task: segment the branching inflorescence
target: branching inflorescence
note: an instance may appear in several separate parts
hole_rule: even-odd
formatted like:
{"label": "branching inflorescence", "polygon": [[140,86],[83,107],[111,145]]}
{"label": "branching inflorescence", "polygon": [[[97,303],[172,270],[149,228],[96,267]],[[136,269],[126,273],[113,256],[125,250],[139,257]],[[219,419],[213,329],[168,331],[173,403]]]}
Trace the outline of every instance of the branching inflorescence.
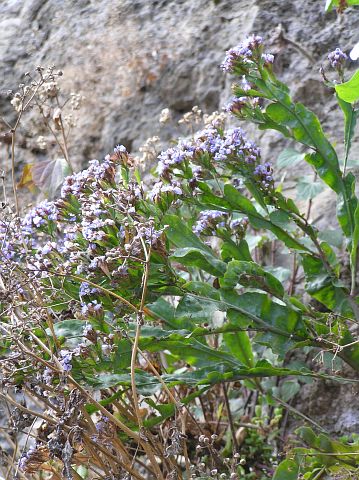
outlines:
{"label": "branching inflorescence", "polygon": [[[7,207],[7,217],[0,221],[1,385],[0,399],[9,409],[8,428],[17,435],[27,428],[28,440],[24,448],[13,447],[11,460],[7,455],[7,472],[36,476],[38,472],[51,472],[55,478],[158,479],[206,478],[229,479],[272,478],[279,459],[273,454],[284,407],[296,411],[288,402],[300,388],[299,377],[328,377],[307,367],[300,369],[286,363],[286,353],[295,347],[324,352],[341,358],[357,370],[357,344],[349,326],[358,320],[354,284],[350,290],[341,280],[335,249],[320,238],[309,217],[282,193],[271,162],[261,160],[260,150],[240,128],[224,129],[223,114],[207,118],[203,129],[158,154],[155,179],[149,186],[141,183],[134,159],[121,144],[102,162],[93,159],[85,170],[66,176],[58,198],[41,202],[21,218]],[[238,118],[252,121],[262,128],[273,128],[310,150],[305,157],[319,176],[339,197],[338,219],[347,241],[352,261],[357,241],[356,204],[351,177],[342,172],[334,150],[313,113],[290,99],[288,88],[273,75],[274,56],[264,52],[262,37],[252,36],[227,53],[221,69],[239,76],[232,101],[224,109]],[[311,460],[299,461],[296,450],[277,471],[314,472]],[[276,264],[276,244],[285,247],[294,260],[292,273]],[[296,291],[298,271],[305,277],[307,293],[320,303],[318,310]],[[342,76],[344,56],[338,49],[328,59]],[[194,109],[180,123],[197,126],[202,117],[199,108]],[[318,441],[313,431],[298,430],[300,438],[310,439],[314,452]],[[295,385],[292,397],[283,387],[282,376]],[[154,137],[142,152],[153,156]],[[345,458],[345,468],[354,471],[356,467]],[[166,122],[170,115],[165,111],[161,117]],[[331,450],[342,445],[330,443]]]}

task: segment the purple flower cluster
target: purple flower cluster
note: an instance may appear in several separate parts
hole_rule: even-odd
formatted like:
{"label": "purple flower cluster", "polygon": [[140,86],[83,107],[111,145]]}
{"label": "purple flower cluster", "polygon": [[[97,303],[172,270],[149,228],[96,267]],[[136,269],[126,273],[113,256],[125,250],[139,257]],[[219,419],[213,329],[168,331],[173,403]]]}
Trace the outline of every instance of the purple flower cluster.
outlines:
{"label": "purple flower cluster", "polygon": [[78,196],[79,194],[83,193],[85,189],[89,189],[96,190],[100,185],[101,181],[105,180],[113,183],[115,174],[114,162],[107,156],[104,162],[100,162],[97,160],[93,160],[89,162],[89,167],[86,169],[65,178],[61,191],[61,197],[64,198],[70,195]]}
{"label": "purple flower cluster", "polygon": [[[236,128],[222,131],[211,124],[195,135],[191,142],[180,142],[177,147],[173,147],[160,155],[158,171],[163,173],[160,180],[153,187],[147,197],[156,202],[160,199],[169,199],[173,204],[187,191],[182,179],[187,179],[190,191],[195,192],[199,181],[207,173],[209,161],[214,168],[229,169],[233,175],[237,173],[244,176],[250,176],[254,181],[258,181],[262,188],[272,183],[272,179],[269,178],[272,171],[268,171],[268,165],[260,166],[260,150],[253,141],[248,140],[242,129]],[[252,108],[256,106],[256,99],[247,99],[247,97],[234,98],[227,110],[237,113],[241,108]]]}
{"label": "purple flower cluster", "polygon": [[68,350],[61,350],[59,353],[60,360],[59,360],[61,365],[63,368],[64,372],[68,373],[69,372],[72,370],[72,362],[73,352]]}
{"label": "purple flower cluster", "polygon": [[151,190],[148,195],[151,200],[155,201],[162,197],[164,193],[165,194],[171,194],[175,196],[178,195],[176,196],[182,195],[183,192],[179,182],[177,181],[173,181],[170,183],[165,183],[161,181],[159,181],[154,184]]}
{"label": "purple flower cluster", "polygon": [[24,218],[22,222],[22,230],[25,235],[32,235],[34,228],[37,229],[46,224],[47,224],[49,220],[54,221],[58,219],[59,212],[55,202],[52,202],[45,200],[38,205],[29,212]]}
{"label": "purple flower cluster", "polygon": [[89,295],[93,294],[98,293],[98,289],[90,286],[87,282],[82,282],[80,285],[79,295],[82,297],[82,296]]}
{"label": "purple flower cluster", "polygon": [[328,54],[328,59],[332,68],[337,69],[342,69],[348,57],[340,48],[336,48],[336,49]]}
{"label": "purple flower cluster", "polygon": [[241,160],[248,164],[253,164],[260,158],[260,150],[253,142],[248,141],[242,129],[238,128],[231,129],[227,131],[222,135],[218,130],[212,127],[209,127],[203,131],[199,133],[196,139],[197,151],[202,153],[207,152],[211,154],[216,162],[225,162],[230,159],[231,155],[237,157],[237,161]]}
{"label": "purple flower cluster", "polygon": [[273,169],[271,163],[267,162],[266,163],[262,165],[258,165],[254,170],[254,174],[258,179],[260,184],[266,189],[270,188],[273,184]]}
{"label": "purple flower cluster", "polygon": [[200,212],[198,219],[192,229],[194,233],[198,236],[202,235],[206,235],[213,236],[219,233],[217,228],[226,228],[231,235],[235,235],[240,238],[243,238],[247,228],[248,224],[248,219],[247,217],[232,219],[234,220],[229,221],[228,214],[224,212],[215,210],[207,210]]}
{"label": "purple flower cluster", "polygon": [[197,235],[205,234],[210,235],[215,235],[217,227],[224,227],[226,223],[227,213],[215,210],[206,210],[201,212],[200,213],[197,221],[193,227],[193,232]]}
{"label": "purple flower cluster", "polygon": [[258,55],[263,44],[263,40],[261,36],[251,35],[240,44],[232,48],[226,52],[225,60],[221,65],[222,70],[226,72],[233,72],[234,68],[238,62],[245,63],[252,62],[257,54]]}
{"label": "purple flower cluster", "polygon": [[96,316],[97,314],[101,313],[103,308],[101,303],[96,300],[94,300],[90,302],[86,304],[87,303],[81,303],[82,307],[81,312],[84,317],[92,316]]}
{"label": "purple flower cluster", "polygon": [[[174,169],[181,169],[184,160],[191,163],[193,176],[200,172],[200,165],[196,165],[200,156],[206,153],[210,154],[213,158],[215,162],[225,162],[232,156],[248,164],[253,164],[257,162],[260,156],[260,150],[255,144],[247,139],[242,129],[236,128],[227,131],[222,134],[218,129],[211,125],[196,134],[192,142],[180,142],[177,147],[173,147],[160,155],[157,170],[160,175],[167,180],[171,178],[170,176]],[[180,195],[181,185],[173,183],[170,186],[159,181],[155,186],[150,194],[151,200],[163,193],[171,192]],[[243,99],[237,99],[240,103]]]}
{"label": "purple flower cluster", "polygon": [[240,44],[232,48],[226,52],[226,56],[224,61],[221,65],[222,70],[228,72],[232,72],[235,66],[238,61],[245,63],[249,61],[253,61],[254,55],[262,45],[263,41],[262,37],[253,35],[246,39]]}
{"label": "purple flower cluster", "polygon": [[181,164],[186,160],[190,160],[193,156],[195,149],[193,145],[187,142],[180,141],[176,147],[172,147],[160,153],[158,157],[157,173],[162,176],[166,174],[166,172],[177,165]]}

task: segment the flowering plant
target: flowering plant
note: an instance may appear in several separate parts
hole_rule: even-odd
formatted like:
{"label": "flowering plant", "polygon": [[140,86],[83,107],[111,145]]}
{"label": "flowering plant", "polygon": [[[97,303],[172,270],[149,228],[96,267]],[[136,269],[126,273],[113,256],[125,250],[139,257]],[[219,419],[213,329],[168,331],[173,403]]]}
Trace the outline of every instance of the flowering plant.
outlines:
{"label": "flowering plant", "polygon": [[[54,478],[159,478],[250,478],[311,478],[319,472],[356,471],[356,447],[315,434],[309,427],[301,427],[296,434],[311,449],[295,448],[284,462],[266,450],[266,442],[274,448],[284,408],[301,414],[288,403],[308,378],[353,382],[339,375],[288,361],[288,352],[305,350],[329,356],[333,364],[339,359],[359,371],[359,348],[352,325],[359,321],[356,287],[357,246],[359,237],[358,202],[354,192],[355,177],[341,168],[335,150],[323,132],[317,117],[302,104],[292,102],[288,87],[279,81],[273,71],[274,56],[263,51],[263,40],[256,35],[228,51],[221,68],[240,77],[240,83],[234,87],[235,97],[225,109],[240,119],[252,121],[262,129],[274,129],[310,150],[303,157],[338,198],[338,221],[346,239],[351,269],[350,286],[343,281],[335,247],[329,244],[292,199],[284,196],[276,179],[274,165],[261,159],[260,149],[238,128],[226,129],[222,115],[214,116],[202,130],[159,154],[156,180],[144,186],[130,154],[121,144],[102,162],[92,161],[86,170],[67,176],[58,199],[41,203],[22,218],[10,214],[1,223],[1,347],[3,356],[0,399],[9,406],[8,428],[17,433],[30,428],[17,465],[10,463],[18,454],[16,448],[6,464],[22,477],[50,471]],[[291,271],[277,263],[279,246],[293,262]],[[337,52],[328,59],[343,74],[343,56]],[[339,468],[330,455],[345,451]],[[305,295],[298,278],[302,271],[305,283]]]}

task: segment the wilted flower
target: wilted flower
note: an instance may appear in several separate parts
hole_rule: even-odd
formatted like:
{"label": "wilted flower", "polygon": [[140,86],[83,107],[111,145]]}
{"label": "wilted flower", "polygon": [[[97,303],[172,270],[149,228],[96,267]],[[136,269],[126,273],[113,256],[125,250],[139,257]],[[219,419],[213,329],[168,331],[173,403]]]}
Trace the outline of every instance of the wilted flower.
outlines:
{"label": "wilted flower", "polygon": [[170,110],[167,108],[166,108],[162,110],[160,114],[159,122],[163,124],[168,122],[169,121],[171,117]]}

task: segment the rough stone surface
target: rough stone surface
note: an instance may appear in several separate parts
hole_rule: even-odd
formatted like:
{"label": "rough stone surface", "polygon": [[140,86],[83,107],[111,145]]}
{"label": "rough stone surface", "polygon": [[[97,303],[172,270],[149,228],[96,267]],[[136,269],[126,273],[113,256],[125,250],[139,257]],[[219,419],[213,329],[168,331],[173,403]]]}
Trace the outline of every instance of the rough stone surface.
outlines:
{"label": "rough stone surface", "polygon": [[[223,75],[218,67],[226,49],[237,43],[251,31],[264,36],[276,54],[276,69],[281,78],[290,84],[294,97],[314,110],[342,154],[342,129],[337,126],[337,115],[332,93],[323,86],[318,70],[328,52],[339,46],[346,52],[359,40],[359,14],[349,10],[339,19],[335,13],[324,15],[324,1],[312,0],[221,0],[60,0],[3,0],[0,4],[0,76],[1,82],[0,113],[9,120],[14,117],[6,90],[16,90],[24,73],[39,65],[54,64],[65,72],[62,86],[64,93],[77,92],[86,97],[77,126],[71,137],[70,151],[75,163],[84,166],[92,158],[100,158],[110,151],[116,143],[121,143],[136,151],[147,138],[159,132],[158,116],[163,108],[170,108],[175,120],[196,104],[207,112],[219,109],[230,95],[231,79]],[[342,386],[331,389],[319,384],[320,393],[311,387],[309,404],[297,404],[305,410],[309,406],[310,414],[324,422],[333,431],[342,433],[359,428],[359,408],[353,400],[357,394]],[[274,162],[278,153],[288,144],[276,133],[259,133],[250,129],[262,148],[264,158]],[[335,207],[330,195],[326,192],[319,196],[313,207],[313,218],[320,218],[323,225],[335,227]],[[25,119],[19,138],[17,161],[20,167],[40,154],[35,149],[21,148],[31,144],[31,124]],[[172,125],[162,129],[162,138],[167,141],[178,134]],[[329,404],[330,409],[324,416],[317,399]],[[351,160],[358,160],[359,144],[354,143]],[[284,33],[284,40],[276,41],[279,23]],[[6,157],[4,146],[0,146],[2,163]],[[293,186],[297,172],[293,172],[290,176]],[[0,123],[0,131],[5,132],[7,127]],[[300,173],[310,171],[304,165]]]}

